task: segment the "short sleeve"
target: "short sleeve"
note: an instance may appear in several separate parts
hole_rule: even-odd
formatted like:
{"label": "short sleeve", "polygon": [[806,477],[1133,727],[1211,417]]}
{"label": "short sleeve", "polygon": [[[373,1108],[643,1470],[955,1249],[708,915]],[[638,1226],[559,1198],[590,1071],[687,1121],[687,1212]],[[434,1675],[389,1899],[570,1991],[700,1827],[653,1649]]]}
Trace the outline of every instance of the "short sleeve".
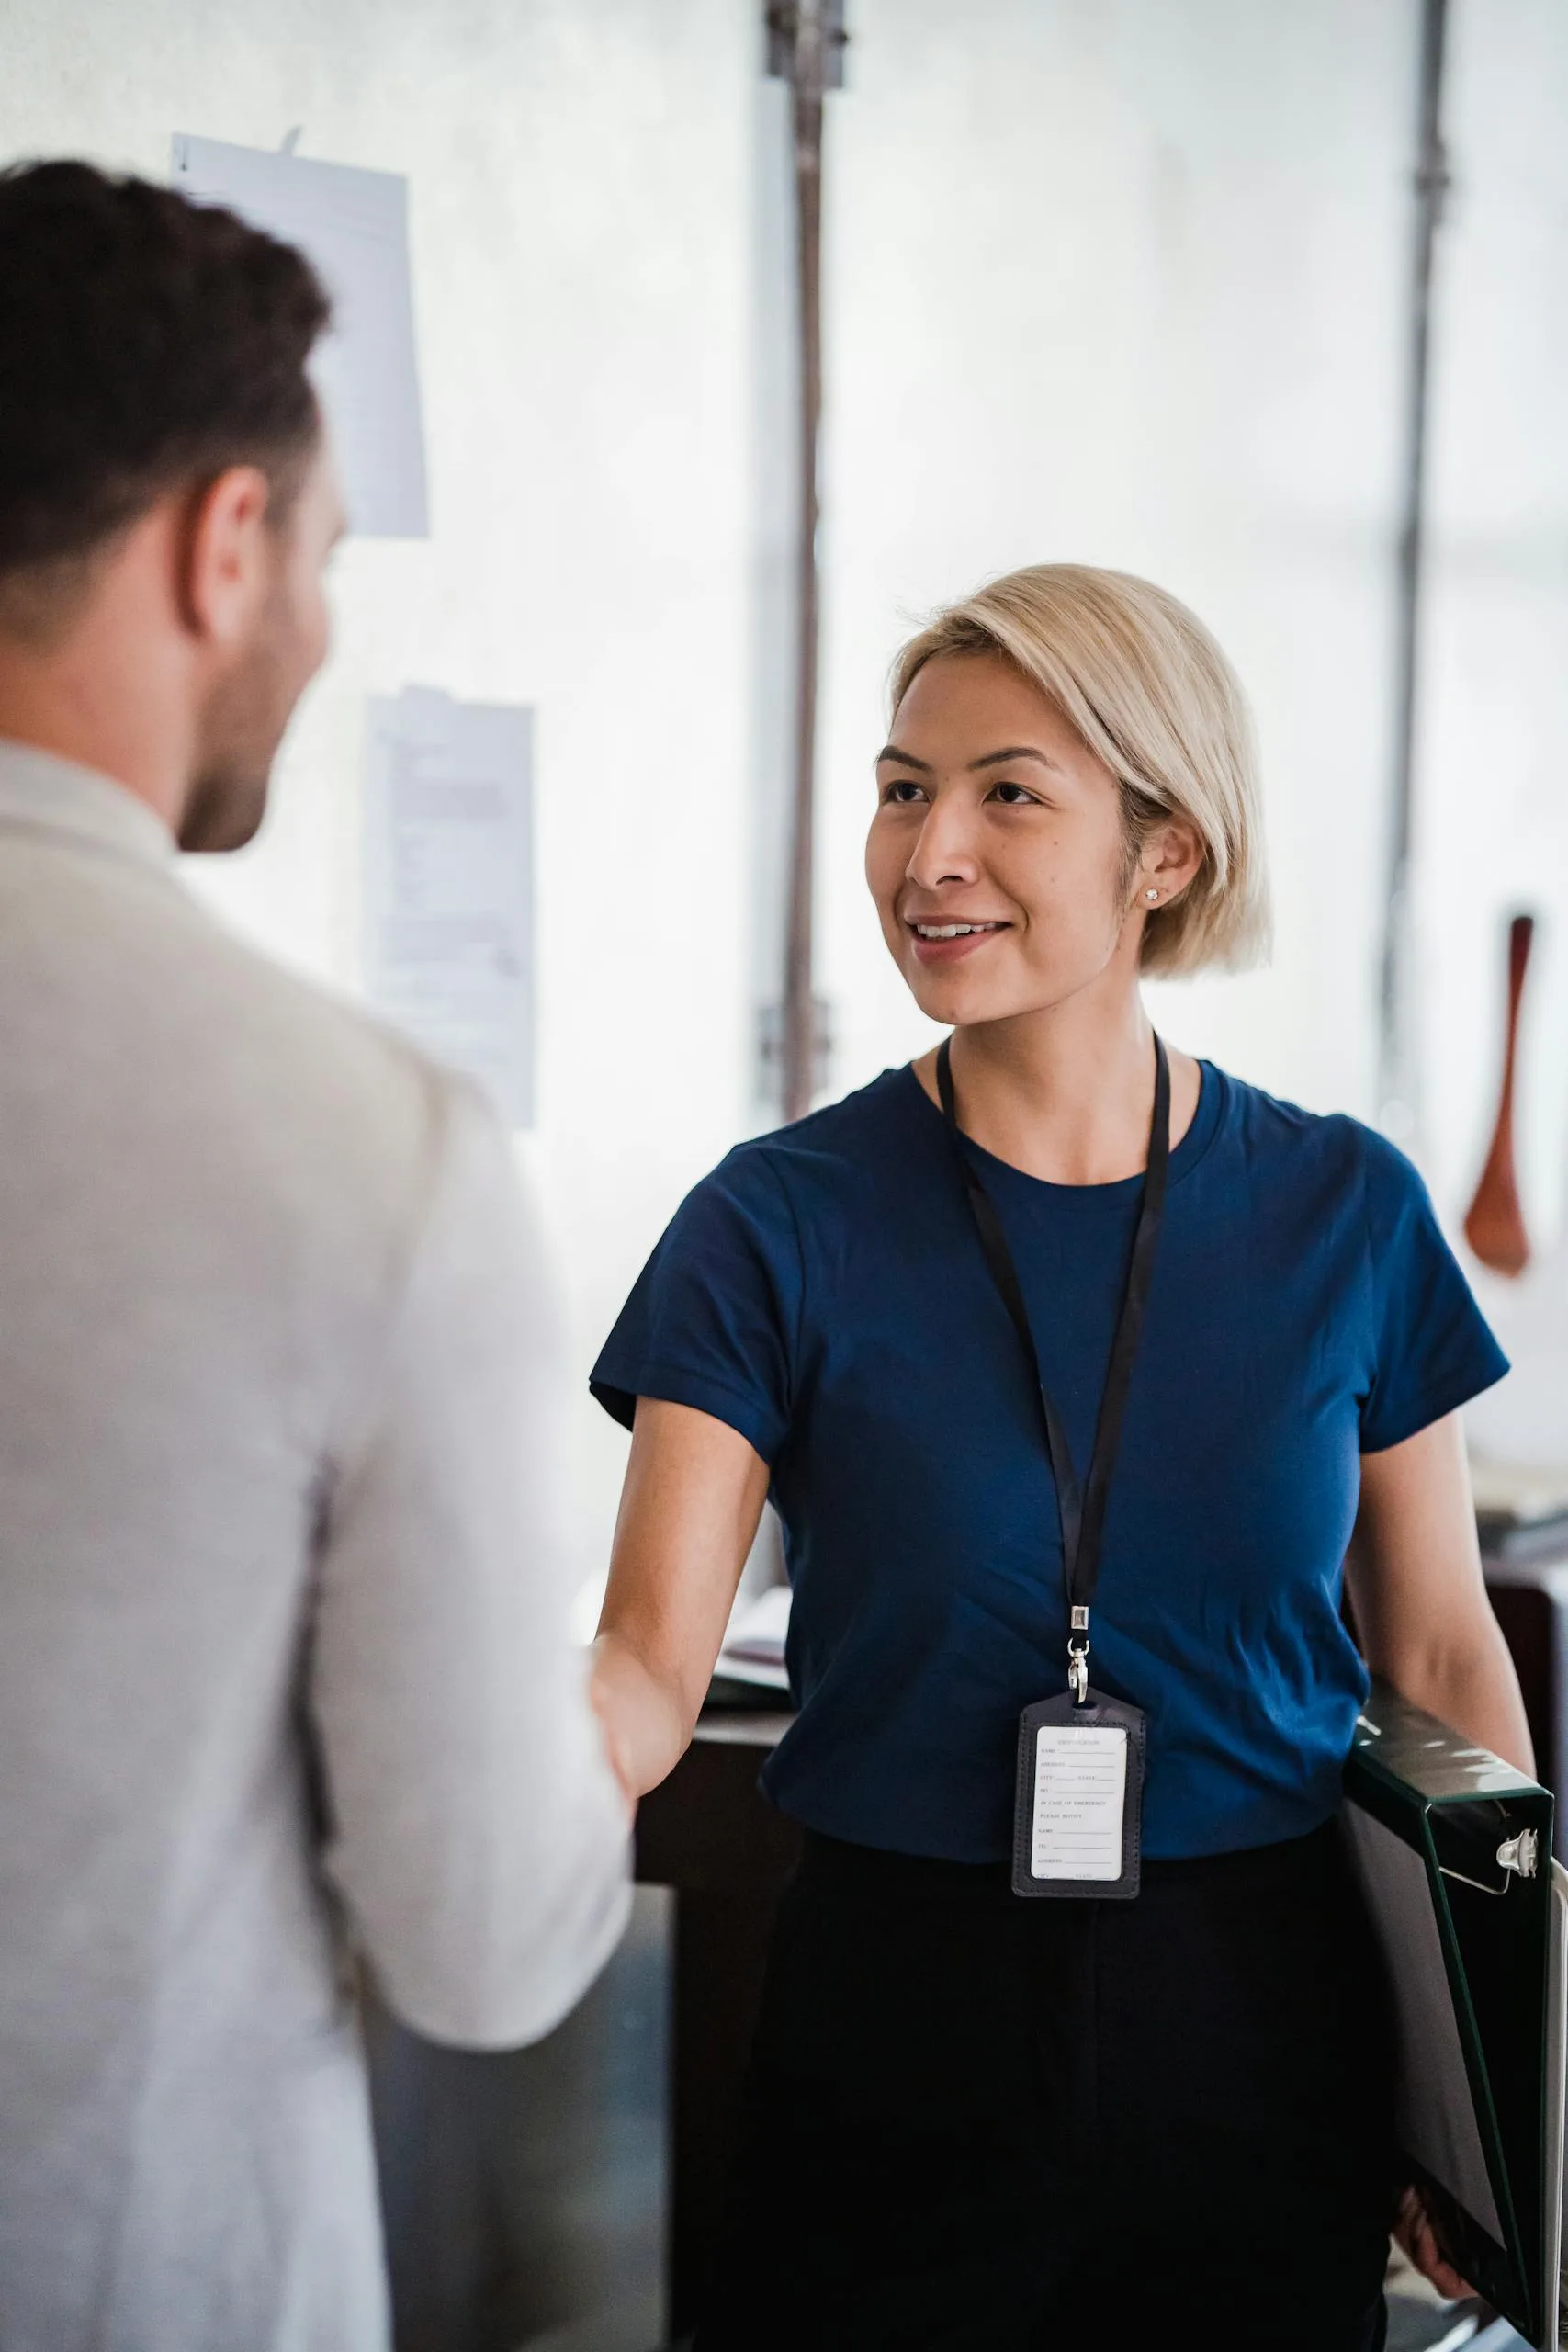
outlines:
{"label": "short sleeve", "polygon": [[1366,1136],[1365,1195],[1372,1284],[1374,1372],[1360,1414],[1360,1450],[1371,1453],[1395,1445],[1449,1414],[1506,1374],[1508,1363],[1474,1300],[1465,1275],[1439,1227],[1428,1193],[1415,1167],[1385,1139]]}
{"label": "short sleeve", "polygon": [[687,1197],[645,1267],[593,1370],[590,1385],[597,1400],[629,1429],[639,1396],[679,1403],[713,1415],[739,1431],[771,1465],[783,1442],[791,1416],[794,1348],[801,1299],[801,1258],[795,1219],[782,1182],[760,1151],[741,1146]]}

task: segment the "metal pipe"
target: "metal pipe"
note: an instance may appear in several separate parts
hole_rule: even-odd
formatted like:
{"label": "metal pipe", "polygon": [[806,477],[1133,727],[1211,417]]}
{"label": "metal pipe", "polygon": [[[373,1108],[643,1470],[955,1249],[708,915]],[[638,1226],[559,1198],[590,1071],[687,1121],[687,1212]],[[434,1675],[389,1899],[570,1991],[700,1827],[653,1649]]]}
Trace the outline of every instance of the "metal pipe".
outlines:
{"label": "metal pipe", "polygon": [[1441,123],[1448,0],[1423,0],[1416,175],[1416,212],[1409,322],[1405,464],[1398,550],[1398,604],[1391,839],[1380,992],[1379,1118],[1385,1130],[1402,1138],[1413,1137],[1417,1123],[1418,1090],[1412,1001],[1410,879],[1413,831],[1420,621],[1425,529],[1425,486],[1430,363],[1430,319],[1435,243],[1450,179]]}
{"label": "metal pipe", "polygon": [[783,1053],[784,1115],[792,1122],[809,1111],[816,1088],[816,1011],[813,955],[816,772],[820,597],[818,536],[820,517],[819,451],[822,400],[820,271],[824,101],[823,23],[817,0],[801,0],[796,12],[795,69],[792,80],[797,248],[799,440],[795,750],[787,917]]}
{"label": "metal pipe", "polygon": [[766,10],[770,72],[790,81],[795,205],[798,389],[798,524],[795,666],[795,749],[790,836],[784,1000],[779,1040],[784,1116],[791,1122],[808,1112],[817,1088],[822,1018],[814,986],[813,943],[816,764],[820,617],[818,539],[820,517],[819,449],[822,412],[821,243],[824,93],[843,82],[844,0],[775,0]]}

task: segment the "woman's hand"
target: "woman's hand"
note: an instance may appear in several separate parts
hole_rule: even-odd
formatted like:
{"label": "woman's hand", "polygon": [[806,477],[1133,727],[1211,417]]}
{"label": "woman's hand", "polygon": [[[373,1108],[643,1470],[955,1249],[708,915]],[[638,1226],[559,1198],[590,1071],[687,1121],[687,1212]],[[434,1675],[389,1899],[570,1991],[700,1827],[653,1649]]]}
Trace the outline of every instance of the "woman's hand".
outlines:
{"label": "woman's hand", "polygon": [[685,1749],[702,1705],[766,1497],[769,1468],[746,1440],[715,1416],[660,1399],[639,1398],[590,1686],[613,1766],[631,1803],[664,1779]]}
{"label": "woman's hand", "polygon": [[1432,2222],[1418,2189],[1407,2186],[1402,2193],[1393,2235],[1416,2268],[1445,2300],[1457,2301],[1472,2297],[1475,2292],[1440,2252]]}

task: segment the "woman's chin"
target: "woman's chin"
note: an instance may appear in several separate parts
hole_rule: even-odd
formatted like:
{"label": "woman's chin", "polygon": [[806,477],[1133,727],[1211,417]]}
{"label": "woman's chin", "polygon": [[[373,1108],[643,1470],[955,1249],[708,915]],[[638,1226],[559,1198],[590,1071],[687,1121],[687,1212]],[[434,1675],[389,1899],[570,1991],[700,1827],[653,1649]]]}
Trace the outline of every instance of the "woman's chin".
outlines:
{"label": "woman's chin", "polygon": [[969,1026],[1005,1016],[1008,1010],[1007,992],[989,987],[957,970],[947,972],[918,968],[904,975],[919,1009],[931,1022],[949,1028]]}

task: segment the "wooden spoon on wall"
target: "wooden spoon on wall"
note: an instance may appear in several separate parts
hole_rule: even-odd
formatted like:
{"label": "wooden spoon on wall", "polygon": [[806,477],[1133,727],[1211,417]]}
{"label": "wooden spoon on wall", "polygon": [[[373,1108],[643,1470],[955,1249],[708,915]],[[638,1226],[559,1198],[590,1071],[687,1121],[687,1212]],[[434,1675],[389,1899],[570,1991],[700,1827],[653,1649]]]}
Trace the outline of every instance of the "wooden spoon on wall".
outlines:
{"label": "wooden spoon on wall", "polygon": [[1517,1184],[1513,1128],[1514,1092],[1517,1034],[1521,1003],[1534,927],[1532,916],[1517,915],[1509,928],[1508,988],[1502,1083],[1496,1118],[1487,1159],[1463,1228],[1469,1246],[1479,1261],[1500,1274],[1517,1277],[1527,1265],[1530,1253]]}

